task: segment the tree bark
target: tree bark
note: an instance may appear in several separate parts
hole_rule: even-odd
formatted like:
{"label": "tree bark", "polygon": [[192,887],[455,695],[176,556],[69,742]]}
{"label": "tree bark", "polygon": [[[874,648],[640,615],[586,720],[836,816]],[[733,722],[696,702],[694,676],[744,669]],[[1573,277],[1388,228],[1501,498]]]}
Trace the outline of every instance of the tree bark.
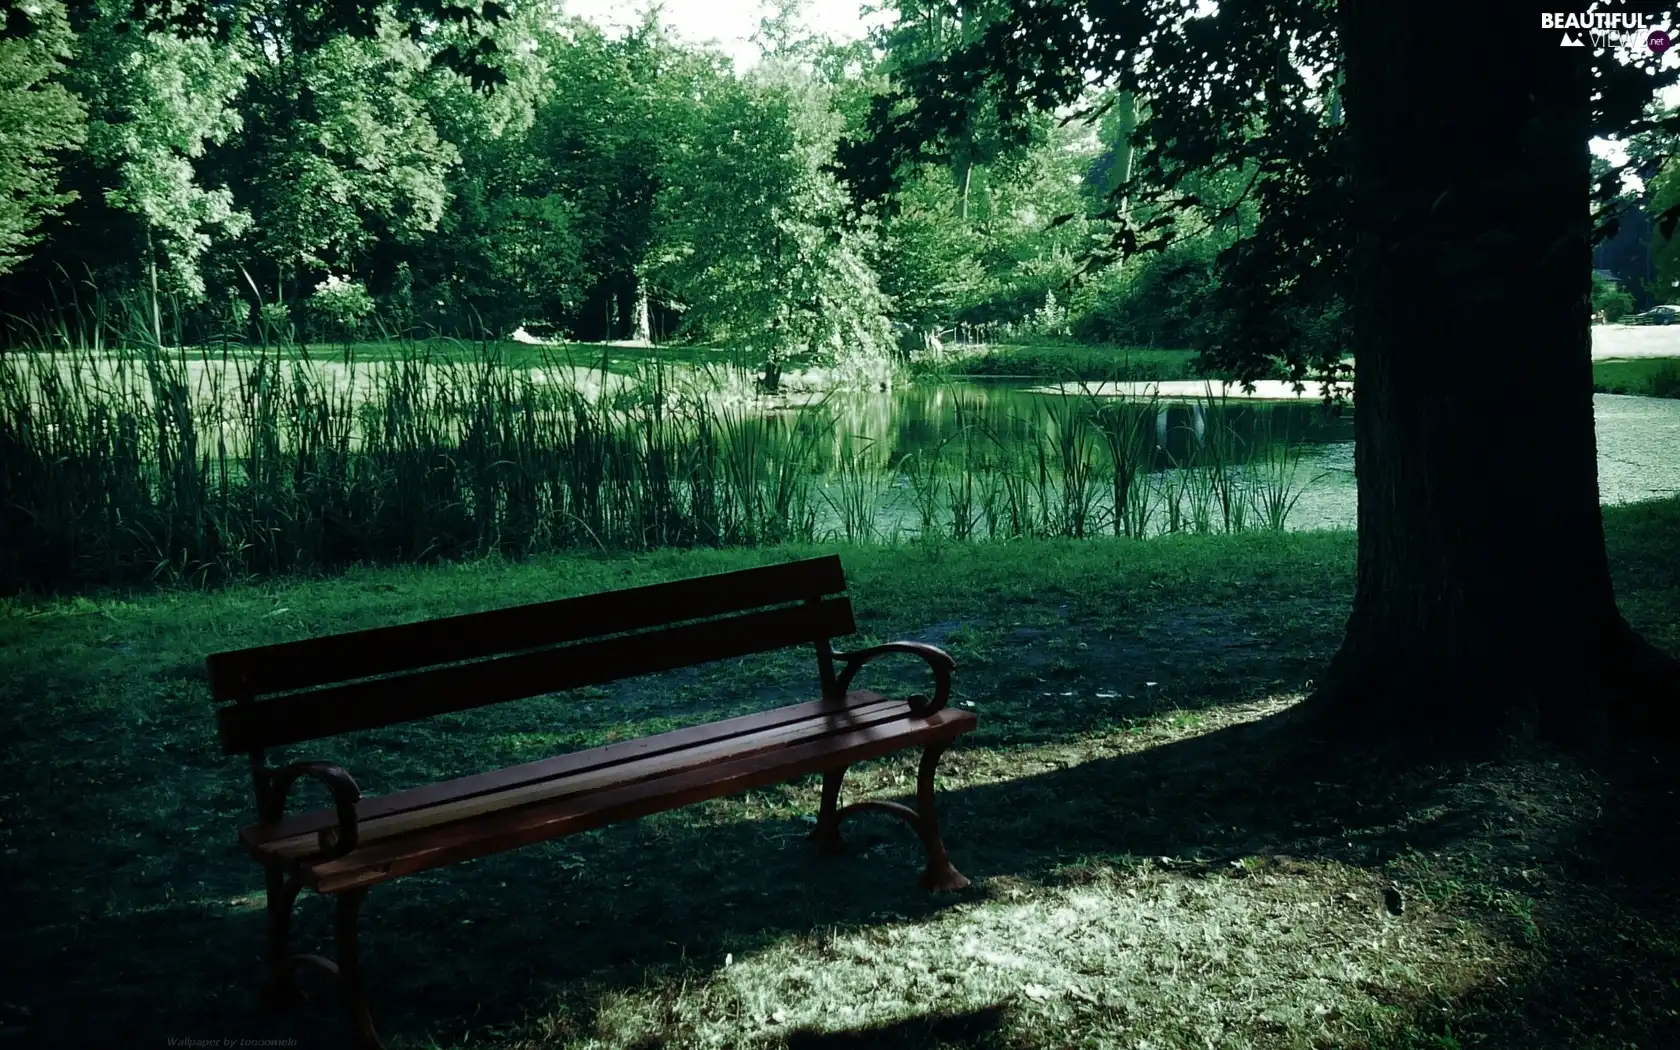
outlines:
{"label": "tree bark", "polygon": [[1533,27],[1530,7],[1508,1],[1458,11],[1451,29],[1387,0],[1343,0],[1346,120],[1352,148],[1352,289],[1358,527],[1357,588],[1344,640],[1310,709],[1340,730],[1409,729],[1464,740],[1526,722],[1555,737],[1574,738],[1608,718],[1668,718],[1680,681],[1673,663],[1640,640],[1617,612],[1600,513],[1591,383],[1588,110],[1590,77],[1585,50],[1565,48]]}
{"label": "tree bark", "polygon": [[651,344],[650,312],[649,295],[646,283],[638,277],[635,282],[634,305],[632,314],[631,339],[646,344]]}

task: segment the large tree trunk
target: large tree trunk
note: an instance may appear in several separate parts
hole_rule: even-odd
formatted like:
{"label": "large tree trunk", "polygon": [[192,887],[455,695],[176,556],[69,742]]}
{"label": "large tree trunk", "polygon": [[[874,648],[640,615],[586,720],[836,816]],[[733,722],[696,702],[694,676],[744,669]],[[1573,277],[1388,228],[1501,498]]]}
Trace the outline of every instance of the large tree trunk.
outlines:
{"label": "large tree trunk", "polygon": [[1316,710],[1344,729],[1416,727],[1456,735],[1510,725],[1514,714],[1536,719],[1541,729],[1566,738],[1610,716],[1673,701],[1674,672],[1625,625],[1613,599],[1599,503],[1591,384],[1587,49],[1567,49],[1532,25],[1532,7],[1511,2],[1460,9],[1450,29],[1388,0],[1343,0],[1347,125],[1353,147],[1353,309],[1358,507],[1357,593],[1343,643],[1318,694]]}

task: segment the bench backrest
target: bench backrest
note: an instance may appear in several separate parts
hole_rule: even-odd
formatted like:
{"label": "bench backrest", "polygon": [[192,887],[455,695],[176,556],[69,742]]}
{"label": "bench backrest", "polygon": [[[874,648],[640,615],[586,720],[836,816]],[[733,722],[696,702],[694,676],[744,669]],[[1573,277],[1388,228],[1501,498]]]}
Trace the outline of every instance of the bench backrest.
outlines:
{"label": "bench backrest", "polygon": [[842,595],[846,583],[838,556],[830,556],[585,596],[215,654],[206,658],[213,696],[220,701],[240,701],[218,710],[219,735],[225,752],[249,752],[721,659],[816,642],[825,654],[827,639],[855,631],[850,602]]}

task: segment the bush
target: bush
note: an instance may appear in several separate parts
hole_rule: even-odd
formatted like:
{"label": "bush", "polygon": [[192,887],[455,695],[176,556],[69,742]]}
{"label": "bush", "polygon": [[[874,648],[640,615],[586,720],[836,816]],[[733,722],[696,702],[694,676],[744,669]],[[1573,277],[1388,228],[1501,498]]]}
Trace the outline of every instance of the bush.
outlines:
{"label": "bush", "polygon": [[1649,395],[1655,397],[1680,399],[1680,365],[1672,361],[1667,361],[1649,377]]}
{"label": "bush", "polygon": [[1074,336],[1085,342],[1180,348],[1202,346],[1214,320],[1210,300],[1217,282],[1213,265],[1219,248],[1211,238],[1199,237],[1127,263],[1117,280],[1105,283],[1071,326]]}
{"label": "bush", "polygon": [[347,338],[353,338],[361,333],[364,323],[374,314],[375,302],[363,284],[329,274],[327,278],[315,286],[315,292],[307,301],[308,312],[318,331],[342,335]]}
{"label": "bush", "polygon": [[258,317],[262,329],[261,336],[263,342],[290,342],[293,337],[292,325],[289,309],[284,303],[274,302],[264,304],[259,308]]}
{"label": "bush", "polygon": [[1592,279],[1592,309],[1595,314],[1603,313],[1607,322],[1614,323],[1634,310],[1634,302],[1632,296],[1618,285],[1601,277],[1595,273]]}

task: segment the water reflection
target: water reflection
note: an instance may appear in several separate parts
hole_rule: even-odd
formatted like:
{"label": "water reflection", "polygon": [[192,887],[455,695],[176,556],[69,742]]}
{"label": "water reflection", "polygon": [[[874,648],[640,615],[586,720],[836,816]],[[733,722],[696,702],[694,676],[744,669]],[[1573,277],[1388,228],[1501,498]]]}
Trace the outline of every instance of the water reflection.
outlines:
{"label": "water reflection", "polygon": [[[796,429],[820,441],[818,489],[826,495],[845,489],[853,519],[871,504],[875,538],[912,537],[927,528],[985,536],[988,530],[981,510],[966,528],[955,521],[962,493],[950,480],[961,477],[978,499],[1025,503],[1037,524],[1022,531],[1075,534],[1079,515],[1099,532],[1123,531],[1124,500],[1114,499],[1115,478],[1131,466],[1148,478],[1145,531],[1226,531],[1232,494],[1247,495],[1248,510],[1236,517],[1239,528],[1267,527],[1264,503],[1287,504],[1283,528],[1354,528],[1358,501],[1353,466],[1354,415],[1351,405],[1332,412],[1313,399],[1290,401],[1128,401],[1063,394],[995,382],[902,388],[886,393],[835,395],[797,410]],[[1598,395],[1595,399],[1602,500],[1617,503],[1680,493],[1680,401]],[[860,469],[877,476],[874,489],[863,493],[856,484]],[[846,531],[832,513],[820,513],[823,526],[839,535]],[[993,522],[997,535],[1013,534],[1018,522]],[[1283,494],[1266,491],[1282,482]]]}
{"label": "water reflection", "polygon": [[1166,470],[1191,458],[1213,438],[1226,441],[1245,454],[1262,455],[1271,444],[1320,445],[1353,440],[1352,407],[1330,413],[1317,401],[1134,401],[1060,393],[995,382],[898,387],[888,392],[842,393],[781,404],[779,410],[797,414],[799,432],[822,440],[828,447],[827,463],[836,467],[868,445],[869,467],[888,470],[908,457],[927,457],[977,432],[1000,446],[1028,443],[1040,438],[1058,444],[1064,429],[1084,429],[1127,413],[1146,417],[1154,437],[1150,469]]}

